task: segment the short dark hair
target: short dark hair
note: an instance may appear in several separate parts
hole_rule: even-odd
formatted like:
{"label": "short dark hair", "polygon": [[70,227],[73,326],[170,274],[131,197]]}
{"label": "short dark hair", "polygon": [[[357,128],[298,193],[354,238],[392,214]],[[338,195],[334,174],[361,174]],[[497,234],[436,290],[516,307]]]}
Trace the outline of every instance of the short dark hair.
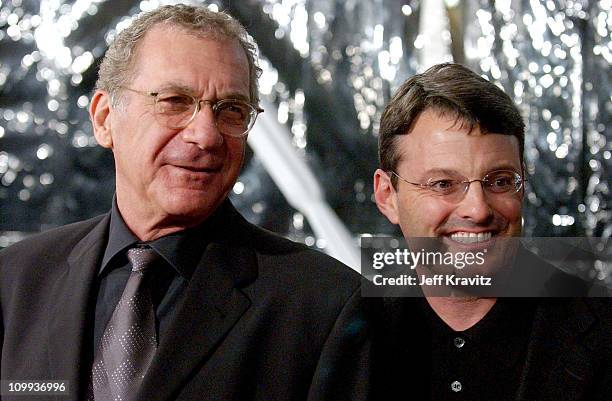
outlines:
{"label": "short dark hair", "polygon": [[[513,136],[518,139],[521,161],[523,161],[524,137],[525,126],[519,111],[513,101],[502,89],[460,64],[444,63],[433,66],[422,73],[412,77],[402,84],[386,107],[381,117],[379,140],[379,161],[381,169],[388,171],[394,170],[399,160],[395,147],[398,136],[409,134],[418,116],[426,110],[432,109],[444,116],[454,117],[459,125],[470,132],[478,127],[483,134],[496,133]],[[392,180],[394,186],[396,181],[394,174]]]}

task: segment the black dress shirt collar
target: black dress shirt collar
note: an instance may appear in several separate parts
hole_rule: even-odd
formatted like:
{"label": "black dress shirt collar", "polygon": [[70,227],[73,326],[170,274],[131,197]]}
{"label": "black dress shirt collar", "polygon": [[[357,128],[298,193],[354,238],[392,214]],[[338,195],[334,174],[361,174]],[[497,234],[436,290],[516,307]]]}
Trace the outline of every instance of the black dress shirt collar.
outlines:
{"label": "black dress shirt collar", "polygon": [[[155,250],[173,267],[175,271],[186,279],[190,279],[197,266],[210,237],[210,233],[214,231],[214,215],[208,220],[196,227],[176,232],[147,243]],[[125,251],[135,244],[141,242],[131,231],[127,226],[114,200],[112,206],[108,241],[98,275],[106,274],[109,267],[124,264],[110,263],[118,258],[125,258]]]}
{"label": "black dress shirt collar", "polygon": [[99,272],[97,273],[100,275],[106,271],[110,262],[116,258],[122,257],[127,249],[140,241],[138,239],[130,230],[125,223],[119,211],[116,203],[116,199],[113,199],[111,212],[109,232],[107,245],[103,257]]}

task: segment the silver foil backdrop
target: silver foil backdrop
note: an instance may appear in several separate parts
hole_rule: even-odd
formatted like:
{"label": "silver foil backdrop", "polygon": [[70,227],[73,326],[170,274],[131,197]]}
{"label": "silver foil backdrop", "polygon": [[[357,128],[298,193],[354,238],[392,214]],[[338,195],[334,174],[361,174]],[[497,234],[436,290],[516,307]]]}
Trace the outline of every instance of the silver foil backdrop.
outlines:
{"label": "silver foil backdrop", "polygon": [[[527,123],[526,162],[529,174],[525,207],[525,234],[533,236],[610,236],[610,179],[612,146],[610,141],[612,34],[611,1],[549,1],[525,0],[471,1],[447,0],[448,30],[440,31],[440,40],[451,47],[456,60],[466,64],[503,87],[518,103]],[[277,105],[278,120],[289,127],[294,145],[324,187],[327,200],[355,237],[363,233],[398,233],[378,212],[372,198],[372,175],[377,165],[377,137],[380,112],[392,93],[407,77],[424,69],[419,61],[429,45],[420,33],[428,16],[421,13],[425,1],[373,0],[257,0],[233,1],[190,1],[230,12],[244,24],[259,46],[264,70],[260,86],[265,97]],[[22,235],[107,212],[115,189],[112,154],[96,145],[86,113],[98,63],[111,39],[134,15],[171,1],[59,0],[0,0],[0,247],[19,239]],[[314,235],[303,215],[289,206],[254,154],[250,154],[231,198],[249,220],[313,246],[325,247]]]}

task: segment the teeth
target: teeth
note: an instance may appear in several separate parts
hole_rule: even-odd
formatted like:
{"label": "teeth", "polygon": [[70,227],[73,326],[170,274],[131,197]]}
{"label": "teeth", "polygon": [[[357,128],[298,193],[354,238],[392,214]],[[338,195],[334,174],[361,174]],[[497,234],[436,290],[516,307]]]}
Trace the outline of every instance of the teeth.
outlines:
{"label": "teeth", "polygon": [[470,233],[466,232],[456,232],[451,234],[451,238],[455,241],[468,244],[482,242],[489,240],[493,234],[490,232]]}

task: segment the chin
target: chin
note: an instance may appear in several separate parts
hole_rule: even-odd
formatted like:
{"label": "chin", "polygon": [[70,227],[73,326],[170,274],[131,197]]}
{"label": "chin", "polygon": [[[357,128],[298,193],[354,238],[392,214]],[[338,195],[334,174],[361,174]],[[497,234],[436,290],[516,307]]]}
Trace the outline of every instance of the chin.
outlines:
{"label": "chin", "polygon": [[173,190],[160,202],[167,215],[174,216],[176,220],[186,220],[192,225],[196,225],[203,221],[214,212],[221,203],[225,197],[209,197],[210,193],[202,193],[202,191],[195,191]]}

